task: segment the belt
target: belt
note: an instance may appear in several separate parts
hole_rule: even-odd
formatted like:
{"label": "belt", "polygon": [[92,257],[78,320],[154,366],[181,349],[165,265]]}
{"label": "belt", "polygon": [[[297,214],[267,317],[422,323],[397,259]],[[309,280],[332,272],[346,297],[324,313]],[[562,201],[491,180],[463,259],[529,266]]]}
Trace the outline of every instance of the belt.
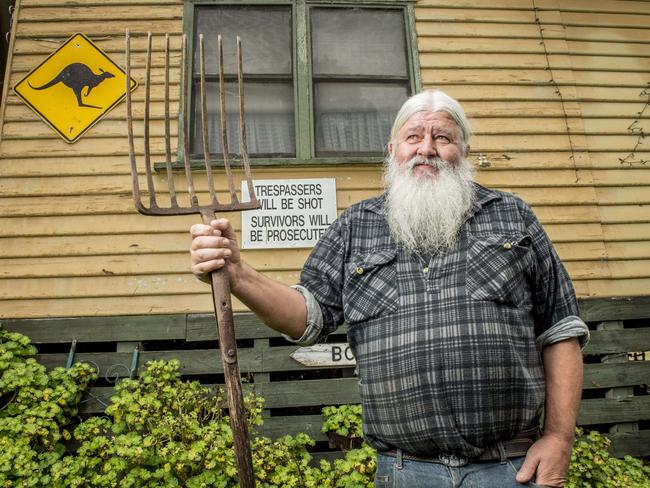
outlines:
{"label": "belt", "polygon": [[400,457],[407,460],[442,464],[453,467],[461,467],[471,463],[500,461],[505,459],[525,456],[531,445],[540,438],[539,429],[532,431],[527,431],[521,433],[509,440],[499,442],[485,449],[479,456],[471,458],[448,453],[437,453],[430,456],[420,456],[412,454],[402,450],[398,450],[394,449],[386,451],[382,451],[379,453],[392,457]]}

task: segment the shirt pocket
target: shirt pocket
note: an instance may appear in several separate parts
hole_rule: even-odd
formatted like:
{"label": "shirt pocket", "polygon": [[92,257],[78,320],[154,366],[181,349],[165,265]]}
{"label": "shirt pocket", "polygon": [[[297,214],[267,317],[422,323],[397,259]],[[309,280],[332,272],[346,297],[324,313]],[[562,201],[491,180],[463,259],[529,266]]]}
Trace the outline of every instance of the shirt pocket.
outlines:
{"label": "shirt pocket", "polygon": [[508,235],[470,236],[471,245],[468,253],[466,282],[468,294],[475,300],[487,300],[521,307],[530,301],[530,296],[527,278],[532,267],[533,258],[531,247],[532,239],[530,235],[519,233],[513,233]]}
{"label": "shirt pocket", "polygon": [[344,318],[347,323],[362,322],[382,314],[393,313],[397,310],[398,299],[396,261],[397,249],[389,249],[361,255],[354,255],[345,267],[346,275],[343,293],[343,306]]}

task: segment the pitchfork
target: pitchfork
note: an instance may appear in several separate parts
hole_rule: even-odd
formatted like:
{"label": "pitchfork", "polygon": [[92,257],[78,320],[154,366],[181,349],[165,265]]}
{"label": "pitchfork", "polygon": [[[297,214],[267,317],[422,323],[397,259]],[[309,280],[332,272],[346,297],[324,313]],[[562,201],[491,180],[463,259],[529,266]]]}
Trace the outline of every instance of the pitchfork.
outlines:
{"label": "pitchfork", "polygon": [[[167,215],[200,214],[204,223],[209,225],[217,211],[237,211],[260,208],[255,195],[247,150],[245,126],[241,42],[237,36],[237,56],[240,126],[240,147],[250,198],[250,202],[240,202],[235,192],[228,151],[224,81],[224,69],[222,39],[218,35],[220,113],[221,117],[221,137],[224,163],[230,197],[229,203],[219,203],[215,190],[209,149],[206,106],[204,41],[202,33],[199,38],[200,60],[200,101],[204,160],[211,202],[205,205],[200,205],[195,191],[190,163],[189,138],[189,119],[186,89],[188,73],[187,39],[183,34],[182,43],[180,97],[183,129],[185,135],[183,147],[185,172],[191,205],[180,206],[177,200],[171,165],[169,95],[169,36],[165,35],[164,127],[165,137],[166,171],[170,202],[170,207],[160,207],[156,197],[151,167],[149,122],[151,55],[152,35],[148,32],[147,43],[146,82],[144,109],[144,157],[149,205],[142,204],[134,146],[132,108],[130,91],[130,32],[126,31],[126,89],[127,123],[133,193],[136,209],[144,215]],[[211,273],[212,292],[225,379],[240,487],[245,488],[255,488],[250,444],[247,430],[233,321],[229,281],[223,269]]]}

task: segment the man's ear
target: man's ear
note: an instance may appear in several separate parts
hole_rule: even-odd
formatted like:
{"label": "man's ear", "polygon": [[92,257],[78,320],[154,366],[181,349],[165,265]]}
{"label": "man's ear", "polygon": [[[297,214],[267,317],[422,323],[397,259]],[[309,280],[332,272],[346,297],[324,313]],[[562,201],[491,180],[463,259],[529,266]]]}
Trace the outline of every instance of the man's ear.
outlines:
{"label": "man's ear", "polygon": [[469,144],[465,144],[464,147],[464,157],[467,158],[470,152],[470,146]]}
{"label": "man's ear", "polygon": [[393,145],[392,141],[387,143],[387,149],[388,155],[392,155],[393,151]]}

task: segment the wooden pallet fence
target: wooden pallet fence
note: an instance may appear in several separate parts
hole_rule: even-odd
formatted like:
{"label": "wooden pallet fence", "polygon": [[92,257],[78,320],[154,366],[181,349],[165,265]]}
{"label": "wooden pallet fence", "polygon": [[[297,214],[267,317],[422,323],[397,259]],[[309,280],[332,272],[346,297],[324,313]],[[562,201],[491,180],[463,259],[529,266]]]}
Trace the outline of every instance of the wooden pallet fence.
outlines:
{"label": "wooden pallet fence", "polygon": [[[44,319],[4,319],[4,328],[26,334],[41,350],[38,359],[49,368],[66,365],[70,359],[71,344],[75,343],[74,360],[88,362],[96,366],[100,379],[83,400],[81,411],[85,415],[100,414],[109,402],[115,380],[135,375],[151,359],[178,359],[184,377],[213,386],[223,381],[214,317],[209,314],[190,314]],[[650,456],[650,397],[647,390],[650,377],[650,361],[631,361],[628,354],[632,352],[650,351],[650,297],[628,299],[581,301],[582,316],[592,327],[591,341],[585,349],[584,397],[579,416],[579,425],[596,428],[612,438],[614,455]],[[253,314],[237,314],[235,322],[241,373],[251,381],[244,387],[253,389],[265,398],[265,423],[260,432],[272,437],[304,431],[319,441],[327,440],[320,430],[321,422],[320,410],[324,405],[358,403],[359,397],[353,364],[340,367],[334,362],[316,367],[305,366],[291,357],[298,347],[286,341],[277,333],[267,328]],[[345,343],[344,326],[329,343]]]}

